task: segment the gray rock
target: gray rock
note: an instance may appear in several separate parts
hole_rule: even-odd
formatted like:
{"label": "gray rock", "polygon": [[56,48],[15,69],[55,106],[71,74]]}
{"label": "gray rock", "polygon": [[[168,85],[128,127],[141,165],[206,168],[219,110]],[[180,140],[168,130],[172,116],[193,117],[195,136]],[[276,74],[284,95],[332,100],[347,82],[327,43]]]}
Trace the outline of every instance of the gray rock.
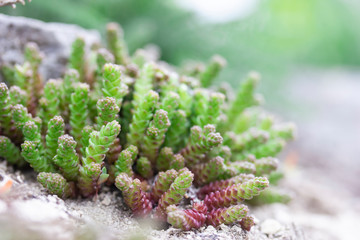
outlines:
{"label": "gray rock", "polygon": [[[37,20],[21,17],[16,17],[0,14],[0,67],[5,64],[23,63],[23,53],[24,45],[29,41],[37,43],[40,49],[45,55],[40,71],[44,78],[45,79],[61,77],[65,69],[66,63],[71,50],[71,43],[78,37],[84,37],[87,47],[89,47],[95,43],[100,43],[100,34],[94,30],[86,30],[75,25],[56,23],[47,23]],[[0,81],[3,81],[2,76],[0,76]]]}

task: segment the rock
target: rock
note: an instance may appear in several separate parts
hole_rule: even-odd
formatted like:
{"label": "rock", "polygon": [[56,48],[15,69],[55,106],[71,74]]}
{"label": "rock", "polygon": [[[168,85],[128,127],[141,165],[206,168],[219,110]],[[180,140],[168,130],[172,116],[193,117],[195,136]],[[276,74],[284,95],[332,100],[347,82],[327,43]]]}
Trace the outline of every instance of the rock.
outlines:
{"label": "rock", "polygon": [[[44,77],[44,79],[57,78],[61,76],[65,70],[66,63],[71,50],[71,43],[79,36],[84,38],[88,49],[93,43],[100,43],[100,34],[94,30],[86,30],[78,26],[58,23],[46,23],[38,20],[21,17],[16,17],[0,14],[0,67],[5,64],[23,63],[23,53],[24,45],[28,42],[33,42],[37,43],[40,49],[45,55],[43,62],[40,68],[40,72]],[[1,74],[0,76],[0,82],[3,81]]]}
{"label": "rock", "polygon": [[216,230],[213,226],[209,225],[205,230],[204,233],[208,233],[212,234],[216,232]]}
{"label": "rock", "polygon": [[226,224],[222,224],[218,227],[223,231],[229,231],[229,226],[225,225]]}
{"label": "rock", "polygon": [[271,234],[275,234],[276,233],[283,229],[282,225],[277,221],[273,219],[267,219],[262,223],[260,227],[261,231],[262,232],[269,235]]}
{"label": "rock", "polygon": [[102,201],[101,203],[106,206],[110,205],[111,201],[111,199],[107,196],[105,196],[105,197]]}
{"label": "rock", "polygon": [[67,214],[63,211],[64,210],[55,203],[51,202],[47,203],[41,199],[32,199],[27,201],[17,200],[12,203],[12,210],[18,217],[28,221],[39,223],[44,223],[54,221],[62,221],[68,218]]}
{"label": "rock", "polygon": [[4,213],[5,211],[6,213],[7,207],[7,206],[5,202],[1,200],[0,201],[0,214]]}

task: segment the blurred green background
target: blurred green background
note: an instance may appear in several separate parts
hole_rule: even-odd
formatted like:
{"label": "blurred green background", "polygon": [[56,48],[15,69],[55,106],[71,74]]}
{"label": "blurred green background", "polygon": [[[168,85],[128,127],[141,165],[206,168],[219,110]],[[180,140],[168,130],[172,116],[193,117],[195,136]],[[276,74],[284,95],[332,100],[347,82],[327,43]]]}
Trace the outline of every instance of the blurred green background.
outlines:
{"label": "blurred green background", "polygon": [[[236,87],[249,70],[256,70],[262,73],[264,81],[261,86],[261,91],[272,101],[282,101],[281,97],[278,97],[281,86],[289,73],[302,68],[310,68],[351,67],[360,65],[360,36],[358,28],[360,4],[356,1],[338,0],[241,0],[237,2],[254,2],[255,7],[249,14],[236,16],[227,21],[213,21],[199,16],[196,12],[191,10],[191,4],[185,8],[180,6],[180,1],[167,0],[64,0],[59,1],[51,0],[34,0],[24,6],[18,5],[16,9],[9,7],[0,8],[0,12],[12,15],[25,16],[43,20],[78,24],[83,27],[97,29],[103,33],[105,22],[116,21],[122,25],[125,31],[125,37],[132,52],[148,43],[154,43],[162,49],[162,59],[176,65],[182,65],[186,59],[190,59],[206,61],[215,53],[222,55],[227,59],[228,65],[217,81],[226,81]],[[201,1],[207,6],[215,1]],[[227,15],[219,7],[218,12]]]}

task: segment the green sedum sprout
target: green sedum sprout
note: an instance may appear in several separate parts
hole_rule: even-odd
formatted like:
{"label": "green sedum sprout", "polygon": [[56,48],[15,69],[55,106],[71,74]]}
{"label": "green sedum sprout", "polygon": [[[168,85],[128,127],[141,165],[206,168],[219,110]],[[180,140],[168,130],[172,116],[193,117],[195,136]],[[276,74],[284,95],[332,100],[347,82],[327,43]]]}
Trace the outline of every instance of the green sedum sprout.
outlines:
{"label": "green sedum sprout", "polygon": [[5,158],[9,163],[18,165],[20,167],[24,166],[26,162],[25,162],[20,153],[20,151],[11,141],[8,137],[4,136],[0,136],[0,157]]}
{"label": "green sedum sprout", "polygon": [[76,147],[76,141],[70,136],[66,134],[67,135],[63,135],[58,138],[58,146],[56,154],[53,159],[53,161],[61,170],[62,174],[66,180],[71,181],[76,181],[77,178],[79,173],[79,158],[77,154],[75,149]]}
{"label": "green sedum sprout", "polygon": [[72,48],[69,60],[69,68],[75,69],[79,74],[80,75],[80,79],[83,79],[85,72],[85,66],[84,62],[85,58],[85,42],[83,38],[79,37],[73,42],[72,47]]}
{"label": "green sedum sprout", "polygon": [[81,139],[81,135],[82,129],[86,126],[88,118],[88,108],[89,94],[90,88],[89,90],[89,85],[82,83],[78,83],[74,88],[74,93],[71,94],[71,103],[69,107],[70,111],[70,119],[71,133],[74,137],[77,142]]}

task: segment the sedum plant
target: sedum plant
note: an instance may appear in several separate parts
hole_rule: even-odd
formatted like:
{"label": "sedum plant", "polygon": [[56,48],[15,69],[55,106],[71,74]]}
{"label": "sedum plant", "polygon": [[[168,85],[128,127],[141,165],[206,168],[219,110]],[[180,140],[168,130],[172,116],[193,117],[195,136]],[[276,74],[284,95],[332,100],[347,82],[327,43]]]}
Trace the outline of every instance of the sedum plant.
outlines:
{"label": "sedum plant", "polygon": [[[50,80],[43,82],[38,70],[43,58],[37,46],[32,43],[26,47],[24,64],[8,68],[15,73],[7,80],[12,86],[0,82],[0,157],[19,167],[30,165],[38,174],[38,180],[49,192],[62,198],[85,197],[96,197],[103,183],[114,184],[121,191],[124,201],[137,217],[149,217],[184,230],[196,229],[202,226],[239,223],[245,229],[249,231],[254,222],[245,203],[255,202],[262,203],[284,200],[269,187],[269,180],[276,181],[282,175],[277,170],[279,162],[275,157],[294,136],[294,125],[275,122],[273,117],[257,106],[263,101],[255,92],[259,74],[252,73],[244,80],[236,94],[210,86],[225,64],[225,60],[218,56],[213,57],[206,67],[193,71],[177,70],[146,58],[149,53],[129,55],[120,27],[113,23],[108,25],[107,32],[109,50],[102,48],[93,53],[86,53],[84,38],[75,39],[64,79]],[[97,56],[95,68],[87,66],[86,56]],[[36,86],[29,87],[34,82]]]}

